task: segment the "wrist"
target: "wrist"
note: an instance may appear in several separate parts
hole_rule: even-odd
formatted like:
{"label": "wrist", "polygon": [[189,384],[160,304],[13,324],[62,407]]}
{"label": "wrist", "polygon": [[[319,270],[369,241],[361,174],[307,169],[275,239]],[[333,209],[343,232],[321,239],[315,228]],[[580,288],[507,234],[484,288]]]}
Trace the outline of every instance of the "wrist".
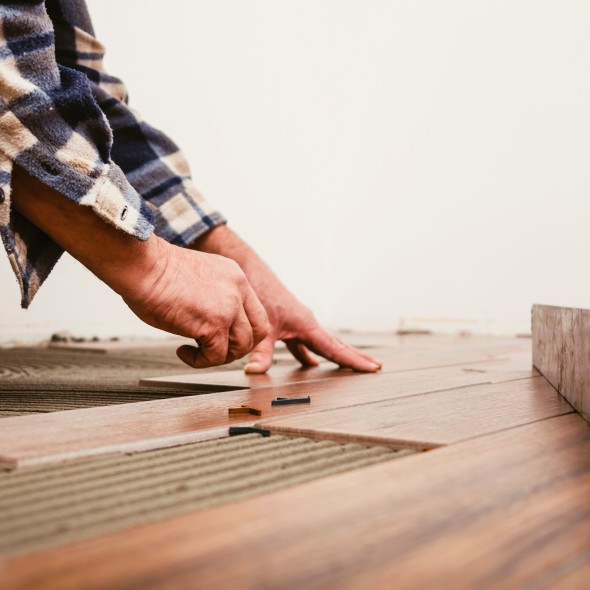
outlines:
{"label": "wrist", "polygon": [[147,241],[143,242],[134,241],[121,257],[115,256],[108,264],[103,267],[102,271],[93,271],[129,304],[139,304],[149,298],[157,289],[161,278],[165,273],[170,257],[169,249],[173,247],[164,240],[153,234]]}
{"label": "wrist", "polygon": [[190,244],[191,249],[207,253],[211,253],[218,254],[230,257],[226,252],[235,248],[237,242],[241,242],[240,238],[225,224],[221,224],[214,227],[199,237]]}
{"label": "wrist", "polygon": [[169,245],[153,234],[145,241],[141,241],[108,224],[87,207],[76,204],[44,185],[16,165],[13,174],[13,188],[12,201],[14,208],[36,225],[110,287],[124,298],[129,298],[135,291],[146,295],[163,273],[167,263]]}

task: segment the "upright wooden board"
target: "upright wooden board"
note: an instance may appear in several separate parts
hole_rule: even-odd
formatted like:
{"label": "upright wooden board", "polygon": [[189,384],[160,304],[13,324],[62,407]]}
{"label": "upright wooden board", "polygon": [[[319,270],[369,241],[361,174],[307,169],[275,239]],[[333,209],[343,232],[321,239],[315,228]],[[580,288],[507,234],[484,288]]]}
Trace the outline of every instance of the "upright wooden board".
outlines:
{"label": "upright wooden board", "polygon": [[590,310],[539,305],[534,305],[532,313],[533,347],[533,362],[535,366],[587,421],[590,421]]}
{"label": "upright wooden board", "polygon": [[426,449],[449,444],[515,426],[573,412],[572,408],[542,376],[496,384],[479,385],[372,403],[368,403],[321,412],[308,412],[281,418],[262,420],[256,425],[284,435],[299,436],[308,436],[319,440],[324,439],[394,446],[398,444],[419,449]]}
{"label": "upright wooden board", "polygon": [[0,584],[4,590],[30,589],[61,590],[194,588],[255,590],[266,589],[370,589],[375,590],[441,588],[490,590],[546,587],[564,563],[581,562],[590,550],[590,461],[590,428],[577,414],[571,414],[486,436],[416,456],[408,457],[227,505],[17,559],[0,566]]}

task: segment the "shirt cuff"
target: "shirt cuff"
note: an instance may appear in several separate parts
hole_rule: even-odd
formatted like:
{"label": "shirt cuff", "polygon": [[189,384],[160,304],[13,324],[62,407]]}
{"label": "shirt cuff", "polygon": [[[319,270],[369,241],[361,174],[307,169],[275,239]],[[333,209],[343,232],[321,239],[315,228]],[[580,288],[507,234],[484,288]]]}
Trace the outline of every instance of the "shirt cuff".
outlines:
{"label": "shirt cuff", "polygon": [[[0,151],[0,236],[21,291],[21,306],[27,308],[64,251],[48,236],[16,211],[11,208],[11,186],[13,161]],[[120,169],[111,163],[104,166],[99,176],[95,179],[90,189],[78,202],[82,206],[88,206],[101,218],[119,229],[141,240],[147,240],[153,232],[154,216],[152,211],[131,186]],[[25,166],[28,172],[55,190],[62,193],[69,188],[76,187],[76,171],[69,170],[70,178],[52,176],[47,178],[35,167]]]}

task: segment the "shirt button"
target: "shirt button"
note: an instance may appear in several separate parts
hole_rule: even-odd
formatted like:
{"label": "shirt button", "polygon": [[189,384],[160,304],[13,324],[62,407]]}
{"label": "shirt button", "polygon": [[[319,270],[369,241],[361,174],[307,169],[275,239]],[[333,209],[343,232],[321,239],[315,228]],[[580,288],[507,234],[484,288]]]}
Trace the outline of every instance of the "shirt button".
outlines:
{"label": "shirt button", "polygon": [[0,204],[3,204],[5,200],[5,193],[3,189],[1,187],[0,190]]}

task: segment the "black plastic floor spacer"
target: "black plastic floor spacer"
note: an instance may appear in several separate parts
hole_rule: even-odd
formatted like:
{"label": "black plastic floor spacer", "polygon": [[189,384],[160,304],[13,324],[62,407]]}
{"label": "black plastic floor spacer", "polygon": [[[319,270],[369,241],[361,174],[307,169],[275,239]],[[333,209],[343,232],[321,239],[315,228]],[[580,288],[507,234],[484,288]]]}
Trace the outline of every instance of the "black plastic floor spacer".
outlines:
{"label": "black plastic floor spacer", "polygon": [[303,404],[310,403],[310,396],[302,398],[292,398],[278,397],[274,400],[270,401],[272,406],[284,405],[295,404]]}
{"label": "black plastic floor spacer", "polygon": [[270,430],[253,427],[243,427],[235,426],[229,428],[229,436],[233,436],[254,433],[262,435],[263,437],[267,437],[271,434]]}

